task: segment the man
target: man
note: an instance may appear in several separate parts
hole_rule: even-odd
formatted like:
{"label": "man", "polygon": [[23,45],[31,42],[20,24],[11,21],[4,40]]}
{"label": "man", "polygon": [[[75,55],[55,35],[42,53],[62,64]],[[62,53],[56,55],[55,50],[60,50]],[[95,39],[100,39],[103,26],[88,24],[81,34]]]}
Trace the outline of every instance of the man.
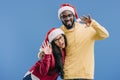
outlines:
{"label": "man", "polygon": [[[64,79],[67,80],[93,80],[94,78],[94,44],[96,40],[101,40],[106,38],[109,37],[109,32],[108,34],[107,30],[94,20],[88,15],[89,16],[82,16],[79,20],[75,7],[69,4],[62,4],[59,10],[58,11],[58,16],[61,21],[62,21],[63,25],[62,24],[61,28],[64,32],[67,38],[67,43],[66,54],[64,68]],[[82,23],[79,22],[76,22],[79,21],[80,21],[81,19]],[[75,22],[75,17],[76,19],[77,21],[76,20]],[[83,23],[84,22],[84,25]]]}

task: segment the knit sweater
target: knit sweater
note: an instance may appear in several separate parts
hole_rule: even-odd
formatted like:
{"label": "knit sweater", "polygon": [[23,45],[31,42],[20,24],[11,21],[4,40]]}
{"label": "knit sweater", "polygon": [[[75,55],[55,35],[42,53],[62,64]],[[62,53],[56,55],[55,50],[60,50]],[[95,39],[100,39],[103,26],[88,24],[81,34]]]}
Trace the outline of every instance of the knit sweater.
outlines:
{"label": "knit sweater", "polygon": [[[36,62],[35,65],[34,65],[30,68],[29,73],[32,73],[32,80],[57,80],[57,78],[59,75],[59,73],[55,65],[56,65],[56,62],[53,54],[45,54],[43,59]],[[65,54],[63,50],[62,53],[62,61],[64,65],[64,62]]]}
{"label": "knit sweater", "polygon": [[82,24],[75,22],[75,26],[74,29],[68,30],[67,30],[63,24],[61,27],[61,29],[64,31],[67,38],[67,43],[66,54],[64,68],[64,78],[67,79],[83,78],[90,79],[94,79],[94,44],[96,40],[99,40],[107,38],[109,36],[109,32],[108,34],[107,30],[94,20],[93,19],[89,27],[84,27],[87,25],[83,24]]}

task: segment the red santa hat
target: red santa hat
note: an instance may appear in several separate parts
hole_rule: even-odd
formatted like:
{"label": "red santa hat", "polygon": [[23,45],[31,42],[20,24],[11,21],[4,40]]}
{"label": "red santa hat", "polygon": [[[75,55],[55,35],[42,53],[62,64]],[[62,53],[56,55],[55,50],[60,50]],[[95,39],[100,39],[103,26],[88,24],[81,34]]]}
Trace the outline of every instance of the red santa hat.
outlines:
{"label": "red santa hat", "polygon": [[[65,34],[64,33],[60,28],[53,28],[51,29],[50,29],[46,35],[45,42],[52,42],[55,38],[56,37],[61,34]],[[42,57],[40,55],[40,53],[43,51],[41,47],[39,50],[40,52],[38,54],[38,58]]]}
{"label": "red santa hat", "polygon": [[76,21],[79,21],[77,22],[81,21],[79,17],[78,16],[76,9],[73,5],[69,4],[65,3],[67,4],[63,4],[61,5],[59,10],[58,11],[58,16],[60,20],[60,15],[63,11],[68,10],[72,12],[75,16],[76,17]]}
{"label": "red santa hat", "polygon": [[55,38],[56,37],[61,34],[65,34],[64,33],[60,28],[51,28],[53,29],[49,30],[46,36],[46,40],[49,42],[52,42]]}

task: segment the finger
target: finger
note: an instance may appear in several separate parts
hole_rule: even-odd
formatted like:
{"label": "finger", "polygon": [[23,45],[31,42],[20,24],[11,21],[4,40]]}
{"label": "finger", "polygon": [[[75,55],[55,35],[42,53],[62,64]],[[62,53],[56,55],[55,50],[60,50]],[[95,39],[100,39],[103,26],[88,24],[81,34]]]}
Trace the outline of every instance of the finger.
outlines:
{"label": "finger", "polygon": [[52,46],[49,42],[49,47],[52,48]]}
{"label": "finger", "polygon": [[48,41],[47,44],[49,48],[50,43]]}
{"label": "finger", "polygon": [[91,19],[91,17],[89,13],[88,18],[90,21]]}
{"label": "finger", "polygon": [[82,17],[86,19],[89,17],[84,15]]}
{"label": "finger", "polygon": [[85,22],[85,18],[83,17],[79,18],[84,22]]}
{"label": "finger", "polygon": [[49,47],[49,42],[47,40],[46,45],[47,46]]}
{"label": "finger", "polygon": [[42,48],[44,48],[44,42],[42,42]]}
{"label": "finger", "polygon": [[48,46],[47,45],[45,41],[44,42],[44,47]]}
{"label": "finger", "polygon": [[88,18],[89,17],[83,16],[82,16],[81,20],[84,21],[86,21]]}
{"label": "finger", "polygon": [[43,44],[43,48],[47,47],[46,46],[46,42],[45,41],[41,44]]}
{"label": "finger", "polygon": [[83,17],[88,17],[85,15],[83,15]]}

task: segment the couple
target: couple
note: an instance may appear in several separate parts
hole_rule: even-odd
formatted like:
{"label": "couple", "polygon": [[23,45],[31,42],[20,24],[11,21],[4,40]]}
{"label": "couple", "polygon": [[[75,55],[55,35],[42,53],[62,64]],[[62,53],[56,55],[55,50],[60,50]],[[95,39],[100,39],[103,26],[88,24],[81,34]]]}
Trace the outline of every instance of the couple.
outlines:
{"label": "couple", "polygon": [[[100,40],[109,37],[109,34],[105,28],[103,27],[89,16],[82,16],[79,20],[75,7],[70,4],[62,4],[59,10],[58,11],[58,16],[60,20],[61,20],[63,24],[61,27],[62,28],[53,28],[47,33],[45,41],[44,41],[39,53],[38,52],[38,56],[40,59],[29,71],[25,76],[23,80],[27,79],[28,78],[32,78],[31,80],[35,79],[36,80],[57,80],[57,78],[59,75],[65,80],[93,80],[94,78],[94,44],[96,40]],[[84,24],[79,23],[80,19],[83,23],[84,21]],[[29,73],[33,73],[29,75],[28,75]],[[76,17],[76,22],[75,20]]]}

